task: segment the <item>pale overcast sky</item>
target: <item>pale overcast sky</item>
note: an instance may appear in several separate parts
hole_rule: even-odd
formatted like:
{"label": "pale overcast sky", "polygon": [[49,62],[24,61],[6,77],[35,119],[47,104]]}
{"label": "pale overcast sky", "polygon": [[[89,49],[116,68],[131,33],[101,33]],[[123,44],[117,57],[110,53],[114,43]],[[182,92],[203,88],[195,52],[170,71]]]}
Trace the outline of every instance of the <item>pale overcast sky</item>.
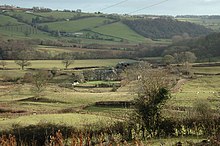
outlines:
{"label": "pale overcast sky", "polygon": [[[100,11],[104,13],[108,13],[133,14],[146,14],[169,15],[220,15],[220,0],[0,0],[0,6],[5,4],[9,5],[13,5],[21,7],[26,7],[31,8],[34,6],[45,7],[49,8],[62,10],[63,9],[67,9],[72,10],[81,9],[85,12],[95,12]],[[141,10],[134,13],[130,13],[137,10]]]}

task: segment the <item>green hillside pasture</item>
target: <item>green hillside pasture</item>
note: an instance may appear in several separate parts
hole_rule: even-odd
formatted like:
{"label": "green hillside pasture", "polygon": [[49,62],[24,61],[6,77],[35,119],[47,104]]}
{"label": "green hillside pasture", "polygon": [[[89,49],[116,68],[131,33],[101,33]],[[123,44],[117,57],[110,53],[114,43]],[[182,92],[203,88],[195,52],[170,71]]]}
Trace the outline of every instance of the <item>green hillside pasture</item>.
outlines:
{"label": "green hillside pasture", "polygon": [[35,19],[37,16],[33,15],[33,14],[21,11],[16,11],[12,12],[14,11],[10,11],[5,13],[8,15],[22,19],[22,21],[24,21],[28,23],[31,23],[33,18]]}
{"label": "green hillside pasture", "polygon": [[[129,61],[129,59],[100,59],[96,60],[76,60],[75,59],[74,64],[70,65],[69,68],[78,67],[83,67],[100,66],[105,66],[107,67],[114,66],[118,63],[124,61]],[[32,65],[28,67],[33,68],[50,68],[50,69],[55,67],[58,68],[64,68],[64,65],[62,64],[62,60],[32,60],[30,61]],[[7,61],[6,60],[7,64],[6,68],[19,68],[19,66],[14,63],[16,62],[12,61]]]}
{"label": "green hillside pasture", "polygon": [[15,118],[10,119],[4,118],[5,119],[0,119],[0,128],[1,130],[5,130],[11,128],[12,128],[13,125],[17,125],[24,126],[42,124],[46,124],[48,123],[61,125],[70,126],[77,128],[84,128],[84,126],[95,124],[100,123],[98,124],[104,123],[109,124],[113,123],[114,120],[110,118],[104,116],[100,116],[87,114],[81,114],[74,113],[70,114],[50,114],[36,115],[26,116],[22,116]]}
{"label": "green hillside pasture", "polygon": [[99,33],[113,36],[129,40],[130,41],[143,42],[146,38],[138,34],[132,30],[127,26],[120,22],[118,22],[111,24],[102,26],[94,29],[92,30],[95,31]]}
{"label": "green hillside pasture", "polygon": [[51,38],[47,33],[40,31],[37,29],[31,26],[24,24],[19,24],[21,25],[9,26],[4,26],[0,27],[0,35],[2,35],[9,38],[21,38],[26,39],[39,38],[43,38],[48,39],[49,36]]}
{"label": "green hillside pasture", "polygon": [[[177,93],[173,93],[173,99],[172,97],[170,102],[169,100],[169,105],[173,105],[177,107],[181,106],[188,107],[192,107],[194,103],[195,103],[199,101],[208,101],[212,99],[218,98],[220,95],[220,76],[205,76],[203,77],[198,77],[197,79],[193,79],[188,81],[181,87],[180,92]],[[220,101],[217,100],[216,103],[212,103],[214,107],[216,104],[220,104]]]}
{"label": "green hillside pasture", "polygon": [[52,12],[35,12],[34,14],[39,16],[46,17],[51,17],[57,19],[70,19],[83,16],[89,16],[92,14],[82,13],[79,14],[75,12],[66,12],[58,11],[54,11]]}
{"label": "green hillside pasture", "polygon": [[197,18],[177,18],[177,20],[182,21],[184,21],[194,23],[205,26],[205,27],[210,28],[216,31],[220,31],[220,19],[211,19]]}
{"label": "green hillside pasture", "polygon": [[172,93],[172,98],[167,101],[163,114],[166,116],[173,118],[181,118],[185,119],[186,117],[193,116],[193,108],[197,102],[203,102],[209,104],[213,110],[215,110],[219,109],[220,101],[219,99],[220,95],[220,77],[218,76],[203,76],[205,77],[200,77],[196,79],[189,80],[181,87],[179,92],[177,93]]}
{"label": "green hillside pasture", "polygon": [[91,29],[97,26],[103,25],[105,20],[110,20],[110,19],[98,17],[90,17],[92,18],[87,18],[71,21],[64,21],[60,22],[46,23],[42,24],[42,26],[44,25],[48,25],[49,29],[50,30],[57,31],[57,30],[61,31],[70,32],[76,32],[80,31],[84,29]]}
{"label": "green hillside pasture", "polygon": [[22,24],[19,22],[15,19],[8,16],[2,15],[0,13],[0,26],[9,25],[15,25]]}

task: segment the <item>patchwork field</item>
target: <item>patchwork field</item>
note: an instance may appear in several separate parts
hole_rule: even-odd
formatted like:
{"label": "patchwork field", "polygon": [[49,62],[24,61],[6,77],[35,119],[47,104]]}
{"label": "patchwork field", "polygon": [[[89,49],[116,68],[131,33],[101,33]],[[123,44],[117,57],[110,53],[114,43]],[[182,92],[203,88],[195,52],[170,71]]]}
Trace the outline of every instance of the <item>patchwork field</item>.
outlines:
{"label": "patchwork field", "polygon": [[[58,86],[63,83],[71,83],[71,79],[67,76],[67,80],[58,80],[61,76],[54,79],[58,81],[54,82],[48,83],[41,94],[41,98],[36,98],[32,90],[33,85],[27,83],[23,84],[18,83],[14,84],[9,82],[1,82],[0,91],[0,108],[1,114],[0,126],[7,128],[15,124],[20,124],[24,126],[31,124],[36,124],[44,121],[47,116],[48,120],[45,121],[60,124],[58,123],[77,126],[75,125],[81,125],[76,123],[80,116],[88,118],[87,120],[94,122],[98,119],[104,120],[110,117],[114,119],[124,119],[132,112],[132,108],[125,108],[108,106],[104,107],[95,106],[95,103],[101,101],[131,101],[137,96],[133,93],[132,86],[123,86],[113,92],[112,87],[102,88],[103,87],[93,88],[98,84],[110,84],[121,83],[111,81],[107,82],[99,81],[95,81],[83,83],[79,86],[67,88]],[[219,90],[220,82],[219,75],[215,75],[211,76],[198,76],[194,79],[185,80],[184,82],[177,91],[172,93],[172,98],[165,104],[165,115],[172,116],[183,117],[187,115],[189,110],[199,101],[205,102],[209,103],[214,110],[219,110],[220,106],[220,88]],[[76,60],[72,67],[106,66],[114,66],[119,62],[124,60]],[[51,68],[55,67],[59,68],[63,68],[61,61],[57,61],[53,60],[49,61],[42,61],[32,61],[32,65],[31,68]],[[0,70],[2,81],[7,77],[15,78],[19,77],[23,77],[25,73],[30,72],[27,70],[12,70]],[[218,67],[206,68],[208,67],[194,68],[197,72],[218,73]],[[18,68],[13,61],[8,61],[7,69],[14,68]],[[77,120],[75,122],[71,122],[70,116]],[[53,120],[52,116],[58,117]],[[29,119],[31,120],[24,121],[24,119]],[[65,71],[69,73],[71,71]],[[95,121],[91,119],[96,119]]]}

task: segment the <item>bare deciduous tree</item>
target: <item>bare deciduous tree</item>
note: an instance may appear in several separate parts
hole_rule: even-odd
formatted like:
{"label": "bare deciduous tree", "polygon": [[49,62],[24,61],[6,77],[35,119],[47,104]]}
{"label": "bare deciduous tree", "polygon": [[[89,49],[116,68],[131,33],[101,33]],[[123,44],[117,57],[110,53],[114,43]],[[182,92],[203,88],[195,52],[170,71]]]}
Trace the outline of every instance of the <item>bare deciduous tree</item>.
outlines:
{"label": "bare deciduous tree", "polygon": [[66,70],[71,64],[72,64],[74,63],[74,59],[70,56],[69,56],[65,57],[65,58],[62,62],[62,64],[64,64]]}
{"label": "bare deciduous tree", "polygon": [[15,63],[20,66],[23,71],[25,69],[23,68],[31,65],[30,59],[29,61],[30,54],[29,53],[25,51],[21,51],[18,55],[18,60],[15,60]]}
{"label": "bare deciduous tree", "polygon": [[31,81],[33,86],[31,90],[32,90],[32,92],[36,94],[36,95],[38,98],[44,89],[46,85],[51,78],[50,74],[46,71],[38,71],[37,73],[32,76],[32,81]]}

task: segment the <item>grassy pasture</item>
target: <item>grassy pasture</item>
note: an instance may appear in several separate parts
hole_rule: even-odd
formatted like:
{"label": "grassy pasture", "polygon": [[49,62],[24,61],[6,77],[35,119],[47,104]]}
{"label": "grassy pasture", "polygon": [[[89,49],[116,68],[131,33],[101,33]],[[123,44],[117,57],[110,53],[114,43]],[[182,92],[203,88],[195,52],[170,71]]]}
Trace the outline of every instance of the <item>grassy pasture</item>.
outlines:
{"label": "grassy pasture", "polygon": [[[4,117],[0,121],[0,128],[4,127],[9,128],[14,124],[18,124],[24,126],[32,124],[38,124],[39,122],[46,121],[49,123],[62,124],[73,126],[80,127],[80,125],[102,122],[106,122],[111,121],[108,117],[119,115],[124,113],[121,113],[119,108],[114,110],[114,112],[111,111],[111,109],[100,112],[95,112],[94,108],[84,109],[84,107],[90,106],[99,101],[111,101],[132,100],[134,95],[124,92],[104,92],[100,89],[101,92],[91,92],[91,89],[85,92],[80,91],[77,88],[73,90],[59,87],[55,85],[49,84],[47,86],[43,92],[41,98],[36,100],[32,97],[36,96],[31,92],[31,85],[27,84],[21,85],[23,84],[1,85],[0,88],[0,104],[3,109],[17,112],[20,111],[24,111],[23,116],[19,116],[16,114],[3,113],[0,117]],[[71,113],[79,112],[84,114],[63,114],[66,112]],[[31,115],[36,112],[41,115]],[[87,117],[85,121],[83,117]],[[76,124],[77,121],[81,124]],[[9,117],[11,118],[5,118],[5,116]],[[54,113],[58,113],[55,116]],[[89,113],[85,115],[84,113]]]}
{"label": "grassy pasture", "polygon": [[70,32],[76,32],[80,31],[84,29],[91,29],[97,26],[102,25],[103,25],[104,21],[106,20],[110,20],[110,19],[98,17],[92,17],[90,18],[86,18],[78,20],[70,21],[55,22],[51,23],[45,23],[42,25],[48,25],[49,29],[49,30],[53,30],[57,31],[55,30]]}
{"label": "grassy pasture", "polygon": [[31,23],[33,18],[36,19],[34,18],[38,17],[32,14],[20,11],[13,11],[15,12],[11,11],[6,12],[6,14],[12,16],[16,15],[14,16],[19,16],[22,20],[26,22]]}
{"label": "grassy pasture", "polygon": [[105,25],[94,29],[92,30],[102,34],[111,35],[117,37],[123,38],[128,40],[131,41],[142,42],[147,38],[145,38],[142,36],[138,34],[132,30],[127,26],[120,22],[116,22],[116,23]]}
{"label": "grassy pasture", "polygon": [[[108,67],[115,66],[118,62],[125,61],[129,61],[129,59],[102,59],[98,60],[75,60],[74,62],[69,68],[80,67],[84,67],[101,66],[105,67],[104,66]],[[59,69],[63,69],[64,67],[63,63],[62,65],[62,60],[32,60],[30,61],[32,65],[29,67],[27,68],[47,68],[51,69],[55,67]],[[19,68],[19,67],[14,61],[10,60],[11,61],[7,61],[6,60],[7,64],[6,68]],[[130,61],[132,61],[131,59]]]}
{"label": "grassy pasture", "polygon": [[73,113],[69,114],[44,114],[38,115],[22,116],[11,119],[3,118],[5,119],[0,119],[0,129],[3,130],[12,128],[13,125],[27,126],[30,125],[44,124],[48,123],[55,124],[70,126],[72,126],[80,129],[81,128],[85,127],[83,126],[99,123],[107,123],[111,124],[111,123],[113,119],[109,118],[105,116],[86,114],[82,114]]}
{"label": "grassy pasture", "polygon": [[[58,86],[59,83],[50,83],[45,88],[40,99],[34,100],[35,95],[30,90],[32,85],[28,84],[12,84],[2,84],[0,87],[0,111],[3,109],[13,111],[16,113],[0,113],[0,129],[7,128],[11,128],[15,125],[20,125],[25,126],[33,124],[46,123],[46,122],[56,124],[66,125],[81,128],[85,125],[92,124],[109,124],[109,121],[121,120],[127,117],[132,111],[132,109],[113,107],[102,107],[94,106],[95,102],[104,101],[132,101],[136,96],[128,86],[122,87],[115,92],[99,88],[94,90],[90,88],[86,89],[81,89],[76,87],[72,89],[70,88],[63,88]],[[201,101],[205,101],[210,103],[213,109],[217,109],[220,104],[219,100],[209,100],[212,99],[218,99],[220,91],[220,80],[219,76],[202,76],[194,79],[190,79],[182,85],[180,91],[176,93],[172,93],[172,97],[166,105],[176,107],[176,110],[166,109],[164,114],[170,117],[174,116],[176,117],[184,115],[187,116],[187,110],[185,111],[178,110],[179,107],[183,107],[187,109],[193,107],[194,103]],[[113,66],[121,60],[115,59],[113,60],[76,60],[74,66],[80,67],[81,66],[95,66],[98,64],[101,66]],[[45,61],[38,61],[34,60],[32,67],[37,68],[52,68],[54,64],[61,64],[57,67],[63,68],[61,61],[57,60]],[[168,139],[150,140],[145,143],[152,145],[158,145],[163,142],[169,145],[174,144],[174,142],[181,141],[185,143],[185,138],[181,139]],[[21,76],[29,70],[22,71],[20,70],[0,70],[1,74],[7,74],[7,71],[11,72],[14,77],[17,73]],[[107,83],[102,81],[93,81],[85,83],[86,84],[91,85],[103,83]],[[8,61],[8,67],[16,67],[13,61]],[[210,72],[214,72],[217,67],[213,67],[207,70],[210,70]],[[24,111],[21,114],[17,113],[15,112]],[[202,70],[202,68],[197,68],[198,70]],[[33,115],[34,112],[38,115]],[[206,72],[206,68],[203,70]],[[191,138],[197,140],[196,138]]]}
{"label": "grassy pasture", "polygon": [[[173,105],[177,107],[191,107],[198,101],[209,101],[209,99],[214,99],[219,98],[220,88],[220,77],[218,76],[206,76],[202,77],[198,77],[197,79],[193,79],[188,81],[181,87],[180,92],[172,94],[173,98],[168,102],[169,105]],[[212,103],[213,108],[218,108],[214,105],[220,104],[219,100],[218,102],[217,100],[216,103]]]}
{"label": "grassy pasture", "polygon": [[8,38],[19,39],[40,39],[38,38],[45,39],[51,39],[52,37],[48,35],[48,33],[43,32],[29,25],[21,23],[21,25],[9,26],[4,26],[0,27],[0,35],[4,36],[4,39]]}
{"label": "grassy pasture", "polygon": [[[34,14],[44,17],[52,17],[58,19],[68,19],[75,18],[78,14],[79,13],[71,12],[64,12],[58,11],[54,11],[52,12],[35,12]],[[84,13],[80,13],[80,16],[90,16],[91,14]]]}
{"label": "grassy pasture", "polygon": [[0,18],[1,22],[0,20],[0,25],[3,25],[1,26],[8,24],[12,25],[23,24],[19,22],[15,19],[8,16],[2,15],[0,13]]}

